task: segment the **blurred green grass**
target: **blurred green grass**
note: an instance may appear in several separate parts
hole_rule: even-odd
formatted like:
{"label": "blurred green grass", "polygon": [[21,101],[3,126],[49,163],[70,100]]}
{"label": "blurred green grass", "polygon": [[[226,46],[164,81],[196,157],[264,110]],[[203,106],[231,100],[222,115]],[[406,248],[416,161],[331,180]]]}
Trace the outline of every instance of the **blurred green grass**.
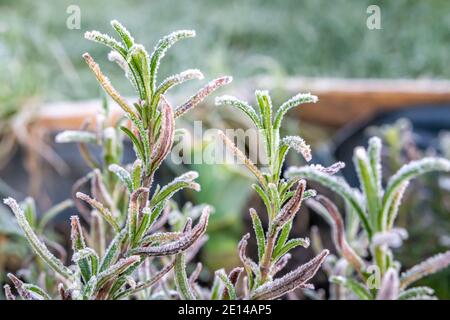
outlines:
{"label": "blurred green grass", "polygon": [[[98,87],[81,58],[83,52],[88,51],[99,61],[116,86],[128,93],[132,91],[122,80],[121,72],[113,65],[106,62],[107,50],[83,39],[83,32],[93,29],[111,33],[109,21],[114,18],[124,23],[149,50],[161,36],[179,28],[197,29],[198,38],[180,43],[167,55],[161,74],[166,75],[187,67],[198,67],[209,77],[225,73],[233,75],[237,80],[258,74],[315,76],[412,78],[421,77],[448,78],[450,74],[448,63],[448,43],[450,39],[450,2],[446,0],[423,1],[417,0],[373,1],[335,0],[295,0],[273,1],[268,0],[224,1],[199,0],[189,1],[160,0],[144,1],[133,0],[120,2],[107,0],[13,1],[0,0],[0,71],[14,64],[20,65],[20,72],[10,71],[9,76],[0,78],[1,82],[10,82],[15,73],[19,80],[8,93],[21,92],[21,81],[32,87],[35,94],[37,86],[43,100],[78,99],[98,96]],[[382,30],[369,31],[366,26],[367,6],[376,2],[381,8]],[[67,6],[77,4],[81,10],[81,30],[69,30],[66,26]]]}

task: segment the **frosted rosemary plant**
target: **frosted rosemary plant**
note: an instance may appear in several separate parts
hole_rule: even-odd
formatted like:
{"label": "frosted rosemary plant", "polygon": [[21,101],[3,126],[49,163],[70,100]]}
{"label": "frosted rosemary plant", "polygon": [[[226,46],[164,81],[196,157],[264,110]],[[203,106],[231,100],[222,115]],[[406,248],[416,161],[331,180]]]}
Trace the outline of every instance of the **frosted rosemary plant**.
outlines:
{"label": "frosted rosemary plant", "polygon": [[395,223],[401,201],[410,180],[432,171],[450,171],[450,161],[442,158],[425,158],[413,161],[401,167],[394,175],[389,178],[385,187],[382,186],[381,147],[381,139],[374,137],[369,140],[369,148],[357,147],[354,152],[354,164],[357,171],[361,190],[351,188],[344,179],[336,177],[316,166],[290,167],[286,173],[286,177],[306,178],[332,190],[344,200],[347,209],[345,223],[336,206],[329,200],[322,196],[309,202],[313,208],[327,219],[332,227],[334,243],[340,257],[336,262],[328,261],[325,268],[331,276],[330,280],[334,285],[332,292],[333,298],[340,299],[350,298],[371,299],[435,299],[432,288],[422,287],[409,287],[416,281],[428,275],[447,267],[450,263],[450,251],[430,258],[407,271],[402,272],[400,262],[395,260],[392,248],[399,247],[407,236],[407,230],[395,227]]}
{"label": "frosted rosemary plant", "polygon": [[[73,299],[180,298],[192,298],[184,294],[186,261],[190,260],[203,242],[210,211],[208,207],[192,208],[176,215],[179,218],[168,221],[172,211],[169,202],[173,195],[181,189],[188,188],[198,191],[200,187],[195,181],[197,172],[188,172],[176,178],[166,186],[153,186],[155,173],[172,148],[175,132],[175,119],[193,108],[217,88],[230,82],[231,77],[222,77],[210,82],[180,106],[172,107],[164,96],[169,89],[187,80],[204,78],[199,70],[187,70],[157,83],[157,74],[160,62],[168,49],[179,40],[195,36],[194,31],[186,30],[177,31],[160,40],[151,54],[133,39],[128,31],[117,21],[110,22],[121,41],[95,31],[85,33],[86,38],[108,46],[112,50],[108,57],[121,67],[137,92],[138,100],[131,105],[114,88],[88,53],[82,55],[103,89],[124,111],[124,119],[111,126],[107,124],[108,108],[98,118],[96,131],[90,132],[85,125],[82,130],[63,132],[57,136],[57,142],[77,142],[84,158],[93,170],[74,186],[74,198],[81,215],[89,228],[84,227],[79,216],[71,216],[72,264],[68,266],[51,252],[36,229],[32,227],[24,209],[12,198],[5,199],[4,203],[9,206],[15,215],[18,223],[34,251],[53,271],[59,283],[58,288],[59,298],[64,300]],[[17,292],[22,299],[48,299],[56,298],[41,287],[23,282],[14,275],[8,274]],[[121,132],[132,141],[137,160],[125,166],[120,165],[122,152]],[[90,153],[88,145],[98,145],[102,150],[102,159],[98,160]],[[8,299],[16,299],[10,286],[5,285],[5,294]],[[81,188],[90,182],[91,195],[81,192]],[[164,281],[163,289],[152,291],[160,281]],[[175,275],[169,280],[166,276],[175,267]],[[199,221],[193,227],[193,220],[197,217]],[[90,206],[87,211],[82,202]]]}
{"label": "frosted rosemary plant", "polygon": [[[312,288],[308,281],[313,277],[328,254],[328,250],[323,250],[312,260],[281,277],[275,277],[286,266],[291,256],[289,251],[298,246],[309,247],[309,240],[301,238],[289,239],[289,235],[293,220],[300,208],[302,201],[315,195],[315,190],[306,190],[306,182],[295,177],[285,180],[280,177],[283,163],[289,149],[292,148],[301,154],[308,162],[311,158],[310,148],[302,138],[294,136],[280,138],[280,128],[284,115],[291,109],[301,104],[316,102],[318,97],[308,94],[298,94],[283,104],[274,112],[270,96],[267,91],[256,91],[255,95],[258,103],[258,112],[250,105],[231,96],[223,96],[216,99],[216,105],[230,105],[236,107],[246,114],[261,133],[265,144],[265,151],[268,162],[267,168],[259,168],[246,157],[224,133],[220,132],[219,136],[228,148],[251,172],[256,177],[257,183],[252,186],[265,204],[268,224],[265,231],[259,215],[254,209],[249,209],[256,237],[258,250],[258,262],[254,262],[246,253],[247,244],[250,234],[246,234],[239,243],[239,255],[244,267],[245,273],[242,298],[249,299],[275,299],[297,288]],[[226,285],[222,295],[231,298],[239,298],[236,294],[235,286],[236,280],[235,269],[227,277],[221,273],[217,275]]]}

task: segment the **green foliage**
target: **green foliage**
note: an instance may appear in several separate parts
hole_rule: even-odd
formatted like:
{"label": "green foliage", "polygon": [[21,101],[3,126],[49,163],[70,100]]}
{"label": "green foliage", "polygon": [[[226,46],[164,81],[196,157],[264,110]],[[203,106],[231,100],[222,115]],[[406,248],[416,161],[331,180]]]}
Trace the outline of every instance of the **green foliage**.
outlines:
{"label": "green foliage", "polygon": [[[450,252],[435,256],[423,262],[400,276],[400,263],[394,259],[394,253],[391,249],[401,246],[403,241],[407,236],[406,230],[393,227],[395,222],[401,201],[410,180],[427,173],[435,171],[450,172],[450,161],[442,158],[425,158],[413,161],[403,166],[387,180],[386,188],[382,187],[381,146],[381,140],[375,136],[369,140],[369,146],[367,150],[362,147],[357,147],[354,152],[354,162],[358,176],[361,190],[354,190],[342,179],[323,172],[320,167],[290,167],[286,173],[287,177],[306,178],[321,184],[330,189],[342,198],[346,203],[349,209],[348,217],[354,217],[345,224],[337,208],[331,201],[324,197],[320,197],[318,202],[311,201],[312,207],[326,218],[332,227],[334,243],[343,261],[348,263],[346,275],[332,273],[332,283],[345,288],[355,296],[362,299],[379,299],[416,298],[421,295],[409,295],[404,291],[410,284],[427,275],[445,268],[450,264]],[[353,234],[349,229],[357,222],[362,233],[348,237]],[[343,293],[335,298],[343,298],[348,297]],[[367,262],[362,257],[371,257]],[[357,216],[352,216],[350,212],[356,212]],[[427,293],[424,298],[432,295]]]}
{"label": "green foliage", "polygon": [[[144,47],[136,43],[127,30],[118,21],[112,21],[110,25],[118,32],[121,42],[96,31],[86,32],[86,38],[108,46],[123,59],[120,64],[126,71],[139,96],[139,100],[131,105],[116,91],[89,54],[84,54],[84,58],[104,90],[122,109],[125,117],[112,126],[108,124],[109,110],[107,104],[98,119],[95,132],[88,131],[86,125],[79,131],[62,132],[55,139],[59,143],[78,142],[81,154],[93,170],[74,185],[74,201],[88,228],[84,228],[78,215],[71,218],[72,265],[68,267],[48,249],[46,244],[33,229],[42,230],[55,212],[50,212],[37,226],[35,211],[31,201],[21,207],[12,197],[4,200],[16,216],[19,225],[35,253],[58,275],[62,282],[57,289],[53,286],[51,292],[23,282],[10,274],[10,278],[22,299],[49,299],[58,294],[60,299],[98,299],[151,298],[160,295],[166,296],[168,292],[152,290],[175,266],[175,278],[164,279],[168,286],[177,287],[180,298],[193,299],[186,276],[185,264],[199,248],[203,244],[210,211],[208,207],[202,208],[199,222],[192,228],[192,221],[198,217],[194,208],[181,217],[186,223],[181,230],[178,223],[169,219],[172,213],[171,197],[180,190],[188,188],[198,191],[200,187],[194,180],[199,176],[196,172],[185,173],[165,186],[156,186],[154,193],[150,192],[156,171],[171,150],[175,128],[175,112],[163,95],[170,87],[189,79],[202,78],[201,73],[189,70],[179,75],[168,77],[157,90],[156,76],[160,62],[168,48],[180,39],[196,35],[190,31],[180,31],[163,38],[157,45],[153,53],[149,56]],[[183,113],[193,108],[217,88],[232,81],[230,77],[222,77],[210,83],[182,105]],[[121,164],[123,146],[121,131],[129,137],[134,146],[137,160],[129,165]],[[101,146],[102,156],[99,162],[91,153],[89,145]],[[90,181],[91,196],[80,192],[80,188]],[[8,298],[15,298],[8,285],[5,289]],[[149,275],[150,263],[152,270],[160,269],[155,274]],[[89,205],[89,210],[83,202]]]}
{"label": "green foliage", "polygon": [[[265,154],[268,160],[267,170],[262,171],[245,156],[224,133],[220,132],[219,136],[232,153],[248,168],[258,181],[253,187],[262,200],[266,207],[268,225],[265,232],[259,214],[251,207],[250,213],[257,242],[258,252],[258,263],[253,262],[246,254],[245,250],[249,235],[245,235],[240,242],[239,251],[246,275],[245,290],[248,294],[247,298],[256,299],[274,299],[297,288],[304,288],[308,287],[307,281],[312,278],[328,254],[327,250],[322,251],[317,257],[283,277],[273,280],[274,276],[285,266],[290,256],[289,251],[298,246],[309,247],[309,239],[288,239],[293,219],[300,208],[302,201],[316,193],[312,190],[306,191],[306,181],[295,178],[285,180],[280,177],[283,162],[290,147],[299,152],[308,162],[311,158],[309,146],[299,137],[290,137],[280,140],[280,127],[283,116],[290,109],[304,103],[317,102],[317,97],[307,94],[301,94],[294,97],[283,104],[274,112],[271,100],[267,91],[256,91],[255,95],[258,103],[258,112],[247,103],[230,96],[224,96],[216,99],[216,105],[231,105],[245,113],[253,123],[256,129],[261,131],[264,143]],[[229,283],[224,284],[229,287]]]}

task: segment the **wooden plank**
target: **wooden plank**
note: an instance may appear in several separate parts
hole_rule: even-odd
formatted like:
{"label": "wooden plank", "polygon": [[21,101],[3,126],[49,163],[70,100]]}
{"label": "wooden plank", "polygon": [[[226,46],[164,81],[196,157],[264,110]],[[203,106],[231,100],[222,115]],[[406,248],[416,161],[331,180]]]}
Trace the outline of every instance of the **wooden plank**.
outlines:
{"label": "wooden plank", "polygon": [[315,79],[298,77],[286,79],[282,84],[282,88],[269,78],[263,78],[256,82],[259,87],[271,89],[278,88],[292,95],[301,92],[310,92],[320,97],[316,105],[305,105],[295,111],[303,120],[338,127],[355,120],[363,120],[377,112],[398,109],[420,104],[433,104],[450,103],[450,81],[442,80],[416,80],[398,79],[394,80],[388,79]]}
{"label": "wooden plank", "polygon": [[[82,100],[84,101],[68,102],[64,101],[47,104],[41,107],[36,123],[39,126],[45,127],[51,131],[70,130],[79,129],[82,124],[88,121],[91,127],[95,125],[97,117],[102,108],[102,102],[99,100]],[[113,122],[120,118],[123,114],[122,110],[114,103],[112,101],[110,105],[112,117],[109,121]]]}

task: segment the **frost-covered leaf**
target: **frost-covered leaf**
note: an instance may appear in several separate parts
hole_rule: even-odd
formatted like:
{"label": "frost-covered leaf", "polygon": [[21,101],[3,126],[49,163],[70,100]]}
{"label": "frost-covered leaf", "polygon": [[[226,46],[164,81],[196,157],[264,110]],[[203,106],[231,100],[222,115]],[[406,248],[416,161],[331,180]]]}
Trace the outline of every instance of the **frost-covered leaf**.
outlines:
{"label": "frost-covered leaf", "polygon": [[62,262],[58,259],[50,252],[46,246],[38,237],[34,232],[25,217],[24,213],[17,203],[13,198],[4,198],[4,203],[10,207],[17,219],[19,225],[23,231],[28,241],[33,249],[37,255],[45,261],[54,271],[58,273],[62,276],[69,279],[72,275],[72,271],[62,264]]}
{"label": "frost-covered leaf", "polygon": [[423,287],[416,287],[408,289],[400,293],[398,297],[398,300],[409,300],[418,298],[426,296],[431,297],[435,296],[434,295],[434,290],[428,287],[427,287],[421,286]]}
{"label": "frost-covered leaf", "polygon": [[181,252],[176,255],[175,262],[175,282],[179,293],[182,300],[195,300],[195,296],[192,290],[187,277],[186,270],[185,253]]}
{"label": "frost-covered leaf", "polygon": [[357,196],[355,191],[342,179],[332,176],[320,171],[313,167],[290,167],[285,174],[286,177],[292,177],[296,176],[317,182],[335,192],[339,195],[350,204],[357,214],[370,238],[372,235],[372,228],[369,222],[365,212],[363,208],[360,204],[359,198]]}
{"label": "frost-covered leaf", "polygon": [[137,293],[143,290],[151,288],[155,285],[167,274],[174,268],[175,263],[174,261],[164,265],[166,266],[151,277],[151,278],[139,283],[137,283],[135,287],[124,290],[114,297],[115,299],[119,299],[127,297]]}
{"label": "frost-covered leaf", "polygon": [[301,154],[306,161],[308,162],[312,159],[311,150],[310,146],[300,137],[296,136],[288,136],[282,139],[282,144],[284,144],[293,149],[297,152]]}
{"label": "frost-covered leaf", "polygon": [[277,111],[275,116],[274,123],[274,127],[275,129],[279,129],[281,125],[282,120],[284,116],[289,110],[302,104],[309,103],[316,103],[318,100],[317,96],[312,95],[309,93],[300,93],[290,99],[281,105]]}
{"label": "frost-covered leaf", "polygon": [[371,293],[366,289],[364,285],[357,281],[353,279],[344,277],[342,276],[333,276],[330,278],[330,282],[336,284],[341,285],[347,288],[348,289],[360,299],[363,300],[371,300],[373,299]]}
{"label": "frost-covered leaf", "polygon": [[301,246],[305,248],[308,248],[310,244],[310,240],[307,238],[294,238],[296,239],[291,239],[286,242],[283,247],[281,247],[278,251],[274,251],[273,260],[273,261],[277,261],[291,250],[299,246]]}
{"label": "frost-covered leaf", "polygon": [[251,160],[247,158],[243,152],[237,148],[233,142],[221,131],[218,132],[218,137],[223,141],[226,146],[232,153],[234,155],[249,169],[251,173],[255,175],[259,182],[262,186],[266,186],[268,184],[267,183],[264,177],[259,169],[255,166]]}
{"label": "frost-covered leaf", "polygon": [[265,237],[264,232],[261,221],[256,211],[252,208],[249,209],[252,222],[255,233],[257,242],[258,252],[259,259],[261,259],[264,253],[265,249]]}
{"label": "frost-covered leaf", "polygon": [[379,230],[379,208],[381,204],[376,178],[373,173],[370,161],[366,151],[363,147],[357,147],[354,151],[353,159],[356,170],[361,188],[365,197],[365,202],[372,229]]}
{"label": "frost-covered leaf", "polygon": [[199,221],[196,226],[189,230],[185,231],[181,237],[175,241],[164,244],[158,246],[140,247],[131,250],[131,254],[136,254],[148,256],[164,256],[177,254],[184,251],[188,249],[204,235],[208,222],[210,211],[209,207],[205,207],[203,211]]}
{"label": "frost-covered leaf", "polygon": [[92,274],[90,264],[88,259],[86,255],[79,255],[78,253],[83,250],[86,249],[86,245],[85,240],[80,222],[78,216],[73,216],[70,218],[71,226],[71,235],[72,249],[74,252],[72,259],[78,266],[83,279],[87,282],[90,278]]}
{"label": "frost-covered leaf", "polygon": [[160,96],[164,94],[170,89],[175,86],[183,83],[187,81],[195,79],[202,80],[204,77],[200,70],[196,69],[189,69],[175,75],[173,75],[167,78],[160,84],[156,90],[155,95],[155,97],[159,98]]}
{"label": "frost-covered leaf", "polygon": [[97,210],[106,221],[112,226],[114,230],[118,232],[120,228],[117,222],[108,208],[104,207],[104,205],[98,201],[81,192],[77,192],[76,195],[77,198],[84,201],[89,204],[92,208]]}
{"label": "frost-covered leaf", "polygon": [[134,39],[129,32],[119,21],[115,20],[110,21],[111,25],[115,30],[118,34],[122,40],[124,44],[128,49],[132,47],[134,44]]}
{"label": "frost-covered leaf", "polygon": [[341,162],[337,162],[327,167],[323,167],[322,165],[318,164],[314,164],[310,165],[311,168],[315,168],[314,169],[329,175],[333,175],[337,173],[342,169],[345,167],[345,163]]}
{"label": "frost-covered leaf", "polygon": [[133,191],[133,182],[130,173],[126,170],[120,166],[116,164],[112,164],[108,167],[109,171],[110,171],[114,173],[127,188],[128,192],[131,194]]}
{"label": "frost-covered leaf", "polygon": [[24,301],[25,300],[49,300],[51,299],[49,295],[46,291],[39,287],[35,285],[24,283],[19,279],[12,274],[10,272],[8,275],[9,278],[13,283],[17,291]]}
{"label": "frost-covered leaf", "polygon": [[144,46],[140,44],[134,44],[129,50],[127,56],[127,61],[129,65],[132,64],[137,69],[139,76],[139,82],[141,82],[144,89],[145,97],[150,97],[152,94],[150,74],[149,55]]}
{"label": "frost-covered leaf", "polygon": [[168,49],[174,44],[178,41],[182,39],[193,37],[196,35],[194,30],[178,30],[164,37],[158,42],[153,51],[150,57],[150,70],[151,88],[154,93],[159,64],[161,60],[165,55]]}
{"label": "frost-covered leaf", "polygon": [[450,264],[450,251],[436,255],[429,258],[401,274],[400,281],[402,288],[405,288],[416,281],[424,277],[437,272],[448,267]]}
{"label": "frost-covered leaf", "polygon": [[295,190],[294,194],[288,202],[284,205],[280,211],[276,216],[273,221],[271,226],[272,228],[271,232],[276,232],[281,228],[287,223],[294,218],[295,214],[299,211],[303,199],[303,195],[306,187],[306,183],[304,180],[300,180]]}
{"label": "frost-covered leaf", "polygon": [[103,44],[116,51],[125,57],[126,53],[126,51],[123,45],[113,38],[107,35],[94,30],[95,31],[89,31],[84,34],[84,37],[88,40],[94,41]]}
{"label": "frost-covered leaf", "polygon": [[150,204],[151,207],[157,206],[159,204],[169,199],[177,192],[185,188],[189,188],[196,191],[200,191],[200,185],[193,181],[198,178],[198,173],[195,171],[189,171],[176,178],[172,181],[159,190],[152,198]]}
{"label": "frost-covered leaf", "polygon": [[215,275],[223,282],[225,287],[224,288],[222,295],[222,299],[225,300],[235,300],[237,299],[235,286],[237,279],[239,275],[243,270],[243,268],[236,268],[231,271],[231,272],[229,276],[226,275],[225,270],[221,269],[215,272]]}
{"label": "frost-covered leaf", "polygon": [[273,281],[268,282],[257,288],[252,294],[251,299],[256,300],[270,300],[275,299],[295,289],[306,285],[308,280],[309,280],[314,276],[329,253],[329,250],[323,250],[321,253],[307,263],[302,265],[284,276]]}
{"label": "frost-covered leaf", "polygon": [[[127,222],[128,232],[128,236],[131,241],[135,240],[136,234],[138,230],[138,224],[140,212],[140,197],[143,196],[148,196],[149,188],[140,187],[133,192],[130,197],[128,208],[128,215]],[[144,203],[148,200],[147,199],[141,199]]]}
{"label": "frost-covered leaf", "polygon": [[55,140],[58,143],[72,143],[74,142],[79,143],[83,143],[96,144],[97,142],[97,138],[95,134],[90,132],[84,131],[66,130],[56,135]]}
{"label": "frost-covered leaf", "polygon": [[121,253],[120,249],[123,244],[125,238],[126,238],[127,234],[126,230],[123,230],[115,236],[110,243],[100,263],[99,272],[103,272],[104,271],[112,265],[117,260]]}
{"label": "frost-covered leaf", "polygon": [[284,269],[284,268],[292,257],[291,254],[287,253],[281,257],[273,266],[271,270],[271,275],[274,276],[279,272]]}
{"label": "frost-covered leaf", "polygon": [[395,269],[391,268],[387,270],[387,271],[383,277],[380,289],[379,289],[377,297],[377,300],[396,300],[398,297],[400,288],[400,284],[397,271]]}
{"label": "frost-covered leaf", "polygon": [[381,155],[382,143],[380,138],[376,137],[371,137],[368,142],[368,148],[367,152],[369,159],[371,168],[377,191],[377,196],[381,198],[383,190],[382,187],[382,174],[381,159]]}
{"label": "frost-covered leaf", "polygon": [[134,255],[129,257],[120,259],[119,261],[104,271],[98,274],[94,292],[98,292],[105,285],[109,282],[119,278],[120,276],[125,274],[127,270],[133,267],[134,265],[138,264],[141,260],[139,256]]}
{"label": "frost-covered leaf", "polygon": [[450,172],[450,160],[442,158],[433,158],[429,157],[419,160],[410,162],[409,164],[405,165],[394,175],[389,179],[383,199],[383,208],[380,219],[382,227],[387,225],[389,212],[391,207],[394,203],[398,191],[405,188],[404,183],[418,176],[430,172],[437,171]]}
{"label": "frost-covered leaf", "polygon": [[226,95],[222,96],[215,99],[215,103],[217,106],[230,105],[241,110],[242,111],[250,118],[257,128],[262,129],[262,124],[260,119],[254,108],[244,101],[242,101],[232,96]]}
{"label": "frost-covered leaf", "polygon": [[179,117],[187,112],[192,109],[200,103],[209,95],[216,90],[222,86],[228,84],[232,81],[232,77],[224,76],[211,81],[194,95],[188,99],[188,101],[183,104],[175,109],[175,118]]}

